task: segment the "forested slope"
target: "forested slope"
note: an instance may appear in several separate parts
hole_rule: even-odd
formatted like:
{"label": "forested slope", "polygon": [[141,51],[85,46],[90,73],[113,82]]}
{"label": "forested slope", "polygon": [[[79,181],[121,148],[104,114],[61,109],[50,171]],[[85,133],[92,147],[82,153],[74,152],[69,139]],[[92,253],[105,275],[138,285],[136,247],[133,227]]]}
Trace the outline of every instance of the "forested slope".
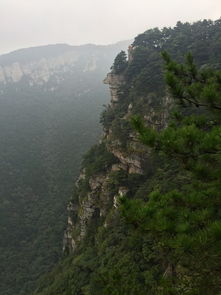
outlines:
{"label": "forested slope", "polygon": [[116,53],[122,48],[127,48],[128,42],[123,42],[115,45],[105,46],[88,45],[84,46],[53,45],[20,50],[0,57],[0,177],[1,181],[0,190],[0,295],[26,294],[34,289],[35,284],[40,275],[49,271],[62,255],[62,241],[66,218],[66,206],[73,189],[73,184],[78,175],[82,155],[90,146],[96,142],[101,131],[99,125],[99,114],[108,99],[108,93],[102,83],[103,76],[109,68]]}
{"label": "forested slope", "polygon": [[[123,51],[116,57],[111,71],[104,82],[110,85],[111,101],[101,115],[104,132],[101,142],[93,147],[84,157],[81,174],[76,184],[72,198],[68,206],[68,225],[66,230],[64,247],[67,257],[48,275],[43,277],[35,293],[39,295],[98,295],[197,294],[203,295],[220,294],[220,182],[220,97],[221,81],[220,77],[221,53],[221,19],[214,22],[205,20],[191,24],[178,22],[175,28],[151,29],[138,36],[130,48],[128,59]],[[189,53],[185,62],[185,56],[191,50],[193,57]]]}

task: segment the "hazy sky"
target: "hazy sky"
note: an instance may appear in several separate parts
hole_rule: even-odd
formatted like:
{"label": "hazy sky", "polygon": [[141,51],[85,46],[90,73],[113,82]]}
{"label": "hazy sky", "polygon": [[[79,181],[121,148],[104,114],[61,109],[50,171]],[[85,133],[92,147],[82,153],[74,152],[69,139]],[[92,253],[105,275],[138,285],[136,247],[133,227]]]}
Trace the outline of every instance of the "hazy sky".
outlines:
{"label": "hazy sky", "polygon": [[121,40],[133,38],[138,34],[149,28],[156,27],[171,26],[175,25],[178,20],[190,22],[206,18],[217,19],[221,17],[221,0],[0,0],[0,54],[6,52],[16,49],[26,47],[57,43],[67,43],[75,45],[88,43],[103,44],[109,44]]}

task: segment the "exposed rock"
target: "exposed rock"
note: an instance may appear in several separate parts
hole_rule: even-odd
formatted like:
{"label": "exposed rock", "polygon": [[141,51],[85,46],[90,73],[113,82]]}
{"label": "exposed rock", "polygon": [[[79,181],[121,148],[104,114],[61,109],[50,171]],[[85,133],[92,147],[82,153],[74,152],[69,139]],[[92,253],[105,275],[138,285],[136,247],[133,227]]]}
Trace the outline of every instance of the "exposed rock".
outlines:
{"label": "exposed rock", "polygon": [[129,189],[126,187],[120,187],[118,193],[119,193],[119,197],[120,195],[121,197],[126,195],[128,193]]}
{"label": "exposed rock", "polygon": [[[111,149],[111,151],[119,160],[123,166],[123,167],[127,167],[127,171],[130,173],[132,173],[143,174],[144,172],[142,166],[142,158],[135,154],[131,154],[130,156],[125,155],[123,152],[115,148],[113,149]],[[125,168],[124,170],[126,170]]]}
{"label": "exposed rock", "polygon": [[113,105],[119,102],[119,95],[120,87],[125,84],[125,79],[123,75],[118,75],[113,73],[109,73],[105,79],[104,80],[104,84],[108,84],[110,88],[111,96],[111,104],[113,108],[115,106]]}
{"label": "exposed rock", "polygon": [[[0,67],[0,82],[19,82],[23,77],[28,76],[34,83],[39,84],[43,82],[47,82],[51,77],[57,73],[70,71],[69,67],[75,65],[79,58],[79,54],[70,51],[63,54],[57,57],[47,58],[49,59],[42,58],[42,59],[23,64],[21,63],[14,63],[10,65]],[[96,66],[94,60],[91,65],[90,63],[84,71],[89,71],[94,70]]]}
{"label": "exposed rock", "polygon": [[129,44],[128,51],[128,63],[131,63],[133,60],[133,52],[136,48],[136,46],[130,45]]}
{"label": "exposed rock", "polygon": [[64,233],[63,244],[63,252],[67,252],[70,253],[74,251],[76,247],[76,244],[73,238],[72,237],[72,227],[69,231],[68,229],[69,228],[67,228]]}
{"label": "exposed rock", "polygon": [[90,178],[89,182],[90,188],[91,186],[92,191],[94,191],[101,187],[102,184],[105,178],[105,176],[100,174]]}
{"label": "exposed rock", "polygon": [[117,196],[114,196],[113,206],[116,208],[118,208],[119,204],[118,206],[119,200],[119,195],[115,195]]}
{"label": "exposed rock", "polygon": [[97,207],[97,195],[93,193],[89,193],[86,198],[82,201],[81,206],[81,213],[79,214],[80,232],[80,239],[84,238],[86,234],[87,230],[87,227],[90,221],[94,214]]}
{"label": "exposed rock", "polygon": [[128,107],[128,111],[131,111],[133,107],[133,104],[131,102]]}
{"label": "exposed rock", "polygon": [[78,178],[75,183],[75,184],[78,188],[80,181],[85,179],[86,175],[85,169],[83,169],[83,171],[82,169]]}
{"label": "exposed rock", "polygon": [[[68,225],[65,234],[65,247],[72,251],[73,251],[80,240],[84,239],[91,225],[99,219],[99,222],[103,222],[103,227],[108,227],[110,222],[107,216],[110,211],[117,215],[117,209],[119,205],[119,198],[128,194],[129,190],[126,186],[119,186],[117,195],[116,192],[116,186],[112,191],[110,188],[111,173],[123,170],[129,174],[138,174],[143,175],[146,168],[147,168],[149,155],[147,148],[141,143],[137,139],[136,133],[131,131],[127,136],[126,148],[123,148],[120,140],[114,136],[114,133],[110,127],[106,129],[103,137],[99,142],[105,144],[108,151],[114,155],[119,161],[119,163],[114,164],[102,174],[94,175],[89,178],[90,193],[89,191],[86,196],[79,196],[79,208],[76,221],[73,219],[74,213],[73,214],[74,209],[70,206],[68,219]],[[168,110],[166,109],[170,102],[168,98],[164,99],[163,103],[166,107],[163,111],[159,111],[152,107],[152,102],[150,97],[149,109],[144,118],[146,125],[159,129],[164,128],[167,123]],[[121,86],[125,84],[125,79],[123,75],[118,75],[111,73],[109,73],[104,81],[104,83],[109,85],[111,94],[111,103],[110,107],[114,108],[118,104],[120,103],[120,96]],[[133,110],[133,104],[129,103],[122,120],[128,120],[132,114]],[[77,186],[81,180],[85,178],[85,171],[82,171],[77,182]],[[131,53],[130,61],[132,57],[132,51]],[[145,107],[149,107],[147,103]],[[111,211],[112,208],[116,209]],[[134,50],[132,47],[130,50]]]}
{"label": "exposed rock", "polygon": [[100,216],[102,217],[106,217],[107,214],[110,209],[113,205],[113,194],[110,192],[109,187],[109,175],[107,174],[105,179],[101,188],[99,199],[100,207]]}
{"label": "exposed rock", "polygon": [[127,165],[126,165],[122,163],[118,163],[120,164],[116,164],[112,165],[111,171],[114,171],[127,170]]}
{"label": "exposed rock", "polygon": [[73,252],[76,246],[76,243],[72,235],[73,229],[74,221],[76,218],[78,209],[77,205],[76,205],[71,202],[70,201],[67,207],[68,216],[68,220],[67,227],[64,233],[63,244],[63,252],[69,252],[67,253]]}
{"label": "exposed rock", "polygon": [[116,210],[119,206],[119,198],[125,196],[126,196],[129,191],[130,190],[126,187],[119,187],[118,194],[119,195],[115,195],[113,201],[113,205],[115,209],[116,207]]}

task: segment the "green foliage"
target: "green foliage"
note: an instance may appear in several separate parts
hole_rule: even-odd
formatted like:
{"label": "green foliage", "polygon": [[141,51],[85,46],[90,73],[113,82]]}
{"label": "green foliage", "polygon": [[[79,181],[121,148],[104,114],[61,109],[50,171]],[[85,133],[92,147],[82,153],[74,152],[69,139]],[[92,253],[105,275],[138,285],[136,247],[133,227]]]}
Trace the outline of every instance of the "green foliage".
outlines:
{"label": "green foliage", "polygon": [[133,44],[134,48],[132,54],[132,61],[128,66],[126,73],[127,78],[132,82],[134,90],[137,95],[144,95],[149,92],[154,92],[161,96],[164,92],[165,85],[162,72],[163,64],[160,54],[163,50],[169,52],[172,57],[182,61],[187,51],[191,51],[198,65],[214,64],[219,66],[221,57],[220,48],[220,37],[218,32],[220,29],[220,20],[213,22],[209,20],[204,20],[192,24],[178,22],[174,28],[166,28],[160,29],[156,28],[148,30],[142,34],[137,36]]}
{"label": "green foliage", "polygon": [[82,164],[85,169],[87,177],[93,176],[94,174],[98,174],[103,172],[107,170],[111,165],[117,162],[117,160],[112,153],[108,152],[106,148],[104,143],[94,146],[84,155]]}
{"label": "green foliage", "polygon": [[[122,73],[126,81],[119,93],[119,102],[112,108],[107,106],[100,119],[109,133],[105,144],[124,143],[124,153],[130,158],[131,128],[127,123],[134,114],[133,124],[139,132],[139,137],[148,147],[148,158],[145,169],[145,175],[130,174],[126,171],[103,171],[108,179],[108,187],[102,196],[108,194],[112,197],[117,196],[120,187],[128,188],[127,198],[122,198],[121,213],[111,206],[106,216],[101,217],[70,259],[70,264],[65,265],[43,280],[36,295],[80,295],[104,295],[117,294],[126,295],[218,295],[220,291],[220,190],[220,117],[212,105],[217,104],[219,97],[210,94],[220,88],[215,86],[219,81],[218,72],[208,70],[209,66],[219,68],[221,57],[220,31],[221,21],[202,21],[192,24],[178,22],[175,28],[166,28],[149,30],[135,38],[132,54],[132,59]],[[189,86],[189,96],[195,93],[195,98],[200,104],[199,95],[205,98],[205,91],[208,99],[203,100],[206,105],[197,107],[195,103],[190,103],[184,100],[184,104],[179,104],[179,109],[171,115],[171,120],[167,128],[163,130],[154,124],[162,113],[162,98],[168,95],[163,76],[163,61],[160,53],[166,50],[173,57],[165,56],[166,61],[175,71],[170,71],[183,87]],[[188,51],[192,51],[197,67],[189,54],[186,64],[176,64],[173,60],[183,61],[183,56]],[[208,86],[204,91],[203,74],[207,82],[213,89],[208,96]],[[99,154],[94,151],[88,164],[92,166]],[[178,94],[187,94],[186,90],[182,93],[176,83],[169,83],[172,87],[176,85]],[[147,121],[146,116],[151,118],[156,117],[152,122]],[[155,125],[155,129],[147,128],[146,123],[151,126]],[[197,80],[200,84],[200,89],[194,84]],[[179,97],[174,97],[175,102],[180,102]],[[145,124],[138,117],[145,117]],[[87,190],[87,178],[83,186]]]}
{"label": "green foliage", "polygon": [[[151,255],[161,258],[160,264],[165,268],[161,275],[163,280],[159,282],[154,294],[159,294],[159,287],[164,294],[213,294],[220,294],[220,275],[219,266],[221,262],[220,243],[221,216],[217,208],[221,207],[221,188],[220,184],[221,174],[221,137],[220,114],[218,115],[221,93],[221,84],[219,80],[220,72],[209,70],[198,71],[193,62],[192,56],[188,54],[184,65],[177,64],[171,60],[168,54],[164,52],[163,56],[166,63],[166,80],[173,97],[187,107],[186,102],[206,109],[204,116],[195,114],[187,116],[175,112],[174,118],[168,127],[160,132],[150,128],[146,128],[144,122],[138,117],[133,118],[133,123],[143,143],[154,149],[156,152],[165,154],[169,158],[175,159],[180,166],[189,176],[189,183],[182,186],[177,190],[165,192],[156,191],[149,194],[148,201],[131,201],[122,198],[122,212],[126,219],[137,227],[153,240],[155,249]],[[177,181],[176,176],[172,182]]]}
{"label": "green foliage", "polygon": [[[191,50],[197,65],[201,67],[197,72],[197,78],[200,83],[193,85],[189,90],[192,94],[198,87],[203,85],[203,76],[210,72],[209,67],[213,66],[220,69],[221,51],[221,45],[219,32],[221,28],[221,24],[220,19],[214,22],[205,20],[192,24],[178,22],[175,28],[151,29],[137,36],[133,44],[133,48],[131,53],[132,58],[124,71],[124,76],[127,82],[120,91],[119,96],[120,103],[116,105],[114,109],[107,107],[101,115],[101,121],[106,129],[111,128],[116,125],[120,126],[119,120],[122,119],[130,103],[133,105],[132,110],[133,114],[145,115],[153,105],[159,116],[162,109],[162,97],[166,95],[163,71],[163,61],[161,57],[161,53],[166,50],[171,56],[179,61],[183,61],[183,57],[187,51]],[[207,82],[208,86],[200,92],[203,97],[206,102],[211,99],[208,93],[209,88],[217,87],[216,83],[220,79],[217,75],[211,79],[208,77]],[[186,72],[191,71],[194,76],[194,66],[190,56]],[[181,91],[178,84],[173,84],[178,86],[176,91]]]}
{"label": "green foliage", "polygon": [[114,63],[112,67],[111,68],[112,72],[116,74],[120,74],[124,72],[124,71],[127,67],[128,63],[127,62],[127,56],[125,52],[126,51],[121,51],[116,57],[114,61]]}
{"label": "green foliage", "polygon": [[166,81],[170,91],[174,97],[178,99],[181,104],[185,106],[191,104],[197,107],[202,107],[209,108],[215,110],[221,110],[220,85],[221,87],[221,71],[214,71],[209,68],[204,68],[200,70],[197,70],[196,66],[193,62],[193,58],[191,54],[186,54],[186,61],[184,65],[178,64],[172,61],[169,55],[165,51],[161,54],[165,61],[166,65]]}
{"label": "green foliage", "polygon": [[126,149],[127,145],[128,140],[129,142],[129,138],[131,131],[132,131],[131,126],[128,120],[120,119],[115,119],[113,123],[112,124],[112,138],[117,140],[120,141],[121,147],[122,148]]}
{"label": "green foliage", "polygon": [[109,106],[105,106],[105,108],[102,112],[100,116],[100,122],[103,126],[103,127],[107,129],[111,126],[111,122],[114,120],[115,116],[114,110]]}
{"label": "green foliage", "polygon": [[141,46],[134,48],[132,62],[129,64],[126,72],[126,76],[128,80],[132,80],[134,89],[136,91],[136,95],[144,95],[148,92],[154,92],[158,94],[162,94],[164,85],[163,81],[162,70],[161,72],[162,63],[159,52],[153,48],[148,48]]}

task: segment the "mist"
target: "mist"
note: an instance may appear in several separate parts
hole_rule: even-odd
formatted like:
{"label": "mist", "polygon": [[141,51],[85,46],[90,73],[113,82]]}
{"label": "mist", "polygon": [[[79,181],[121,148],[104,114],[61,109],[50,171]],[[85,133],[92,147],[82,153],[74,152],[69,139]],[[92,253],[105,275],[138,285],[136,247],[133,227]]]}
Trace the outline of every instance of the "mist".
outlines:
{"label": "mist", "polygon": [[166,1],[162,0],[151,1],[143,0],[114,0],[110,1],[98,0],[65,0],[61,1],[45,0],[0,0],[0,37],[1,41],[0,50],[0,54],[5,53],[20,48],[49,44],[62,43],[77,45],[89,43],[100,44],[108,44],[123,40],[130,39],[139,33],[153,27],[174,26],[178,20],[191,22],[206,18],[215,19],[220,18],[221,4],[220,0],[170,0]]}

